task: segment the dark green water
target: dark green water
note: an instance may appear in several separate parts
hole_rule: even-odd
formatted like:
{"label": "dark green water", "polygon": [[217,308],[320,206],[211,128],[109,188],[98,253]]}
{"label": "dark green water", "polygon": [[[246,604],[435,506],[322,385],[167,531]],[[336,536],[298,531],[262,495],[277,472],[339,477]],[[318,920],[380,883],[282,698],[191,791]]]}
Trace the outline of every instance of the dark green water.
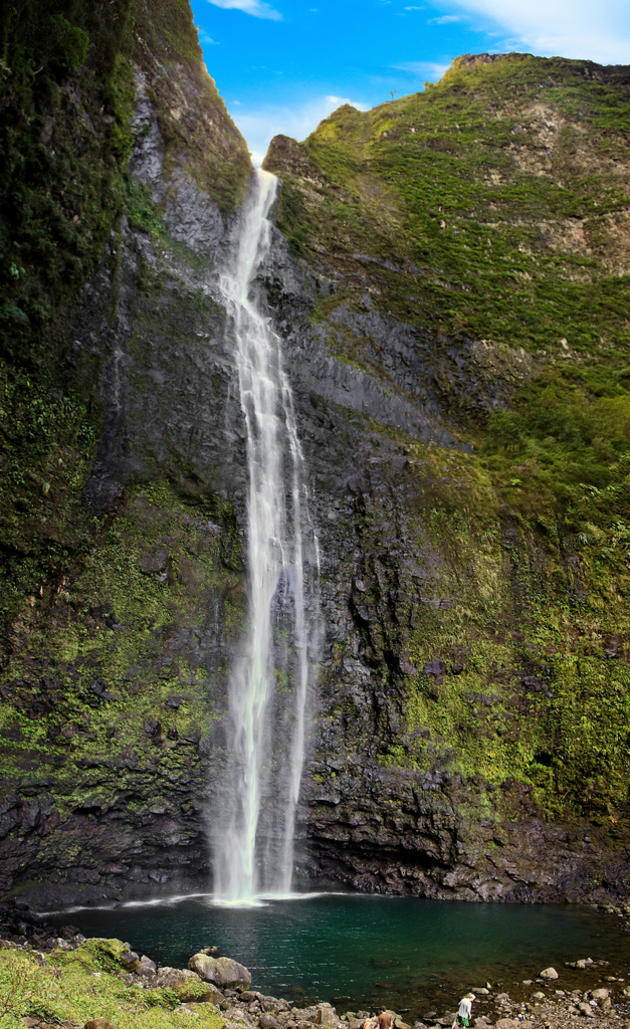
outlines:
{"label": "dark green water", "polygon": [[204,897],[102,910],[80,910],[58,916],[55,921],[75,924],[85,935],[118,937],[162,963],[184,968],[190,955],[203,947],[214,946],[247,966],[253,974],[253,988],[303,1004],[317,1000],[332,1001],[340,1011],[376,1008],[379,1002],[417,1018],[432,1007],[449,1008],[467,988],[502,983],[509,993],[520,980],[534,977],[550,963],[557,967],[564,979],[571,973],[562,971],[563,962],[584,957],[611,960],[617,969],[630,960],[630,939],[613,916],[569,906],[524,906],[430,902],[409,898],[324,894],[300,900],[272,901],[267,906],[249,909],[215,907]]}

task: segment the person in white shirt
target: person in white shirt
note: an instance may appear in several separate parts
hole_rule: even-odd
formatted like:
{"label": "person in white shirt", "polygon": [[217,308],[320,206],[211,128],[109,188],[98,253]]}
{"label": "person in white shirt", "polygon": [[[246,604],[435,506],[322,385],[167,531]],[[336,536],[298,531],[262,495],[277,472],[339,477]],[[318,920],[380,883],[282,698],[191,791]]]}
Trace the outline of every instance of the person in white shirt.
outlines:
{"label": "person in white shirt", "polygon": [[461,1026],[469,1027],[470,1023],[471,1011],[472,1002],[476,999],[474,993],[468,993],[461,999],[458,1012],[452,1025],[452,1029],[456,1029],[456,1027]]}

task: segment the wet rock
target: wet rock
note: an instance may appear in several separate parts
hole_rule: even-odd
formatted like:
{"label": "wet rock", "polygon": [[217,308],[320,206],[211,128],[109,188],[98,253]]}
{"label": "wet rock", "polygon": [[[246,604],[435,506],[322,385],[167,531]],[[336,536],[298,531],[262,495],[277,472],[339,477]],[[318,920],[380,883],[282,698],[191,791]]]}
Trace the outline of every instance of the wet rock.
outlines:
{"label": "wet rock", "polygon": [[511,1006],[512,1000],[508,993],[503,992],[498,994],[495,998],[496,1003],[504,1005]]}
{"label": "wet rock", "polygon": [[247,968],[236,961],[227,957],[214,958],[202,953],[197,953],[191,957],[188,963],[188,967],[203,979],[219,987],[227,987],[242,986],[247,987],[251,985],[251,974]]}
{"label": "wet rock", "polygon": [[620,645],[619,638],[615,636],[611,636],[608,640],[605,648],[604,649],[604,655],[608,658],[615,658],[619,656],[619,649]]}
{"label": "wet rock", "polygon": [[273,997],[260,995],[260,1005],[262,1010],[266,1012],[274,1012],[285,1009],[288,1010],[288,1003]]}
{"label": "wet rock", "polygon": [[550,966],[543,970],[539,973],[540,977],[547,980],[557,980],[559,977],[558,973],[554,967]]}
{"label": "wet rock", "polygon": [[208,757],[212,755],[215,746],[211,737],[201,737],[198,742],[197,747],[198,754],[202,757]]}
{"label": "wet rock", "polygon": [[593,990],[589,993],[590,998],[598,1002],[608,999],[610,996],[610,990],[607,988],[601,987]]}

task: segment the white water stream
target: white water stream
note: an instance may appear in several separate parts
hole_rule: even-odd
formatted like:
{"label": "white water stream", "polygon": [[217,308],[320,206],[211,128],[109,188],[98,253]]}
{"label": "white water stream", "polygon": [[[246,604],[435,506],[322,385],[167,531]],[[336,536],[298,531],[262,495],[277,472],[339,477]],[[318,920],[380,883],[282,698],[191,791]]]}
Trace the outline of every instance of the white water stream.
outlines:
{"label": "white water stream", "polygon": [[234,333],[240,401],[247,434],[248,510],[248,626],[230,676],[226,779],[219,800],[222,809],[213,816],[214,897],[223,903],[254,904],[261,896],[290,894],[294,859],[294,825],[304,759],[309,692],[311,686],[317,617],[318,565],[317,539],[308,513],[303,454],[297,432],[291,388],[283,367],[281,341],[272,328],[257,290],[256,277],[270,249],[271,229],[268,215],[275,198],[277,179],[259,169],[252,197],[243,214],[232,268],[222,276],[220,286]]}

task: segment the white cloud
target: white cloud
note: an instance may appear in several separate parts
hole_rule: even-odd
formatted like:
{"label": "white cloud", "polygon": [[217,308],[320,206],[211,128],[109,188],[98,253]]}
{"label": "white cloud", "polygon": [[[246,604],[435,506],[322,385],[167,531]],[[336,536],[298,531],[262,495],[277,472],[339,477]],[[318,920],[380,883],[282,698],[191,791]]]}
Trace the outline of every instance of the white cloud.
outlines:
{"label": "white cloud", "polygon": [[224,9],[235,10],[239,10],[247,14],[260,18],[274,20],[282,20],[282,15],[277,11],[262,0],[209,0],[213,5]]}
{"label": "white cloud", "polygon": [[432,18],[428,20],[427,24],[432,25],[441,25],[461,21],[461,15],[444,15],[443,16]]}
{"label": "white cloud", "polygon": [[369,105],[362,102],[334,95],[314,97],[297,107],[275,105],[252,110],[243,109],[231,115],[248,144],[255,164],[261,164],[272,136],[283,134],[301,141],[313,131],[320,122],[340,106],[348,104],[360,110],[367,110]]}
{"label": "white cloud", "polygon": [[220,45],[217,41],[212,38],[204,29],[197,28],[198,36],[200,43],[207,45]]}
{"label": "white cloud", "polygon": [[471,14],[489,19],[511,37],[510,42],[513,48],[533,52],[539,55],[589,59],[602,63],[628,63],[630,59],[630,6],[626,0],[570,0],[507,0],[452,0],[451,3],[439,3],[442,8],[458,8]]}
{"label": "white cloud", "polygon": [[435,82],[439,81],[450,66],[449,62],[442,64],[437,62],[423,61],[404,62],[391,66],[397,70],[405,72],[412,75],[423,82],[426,81]]}

